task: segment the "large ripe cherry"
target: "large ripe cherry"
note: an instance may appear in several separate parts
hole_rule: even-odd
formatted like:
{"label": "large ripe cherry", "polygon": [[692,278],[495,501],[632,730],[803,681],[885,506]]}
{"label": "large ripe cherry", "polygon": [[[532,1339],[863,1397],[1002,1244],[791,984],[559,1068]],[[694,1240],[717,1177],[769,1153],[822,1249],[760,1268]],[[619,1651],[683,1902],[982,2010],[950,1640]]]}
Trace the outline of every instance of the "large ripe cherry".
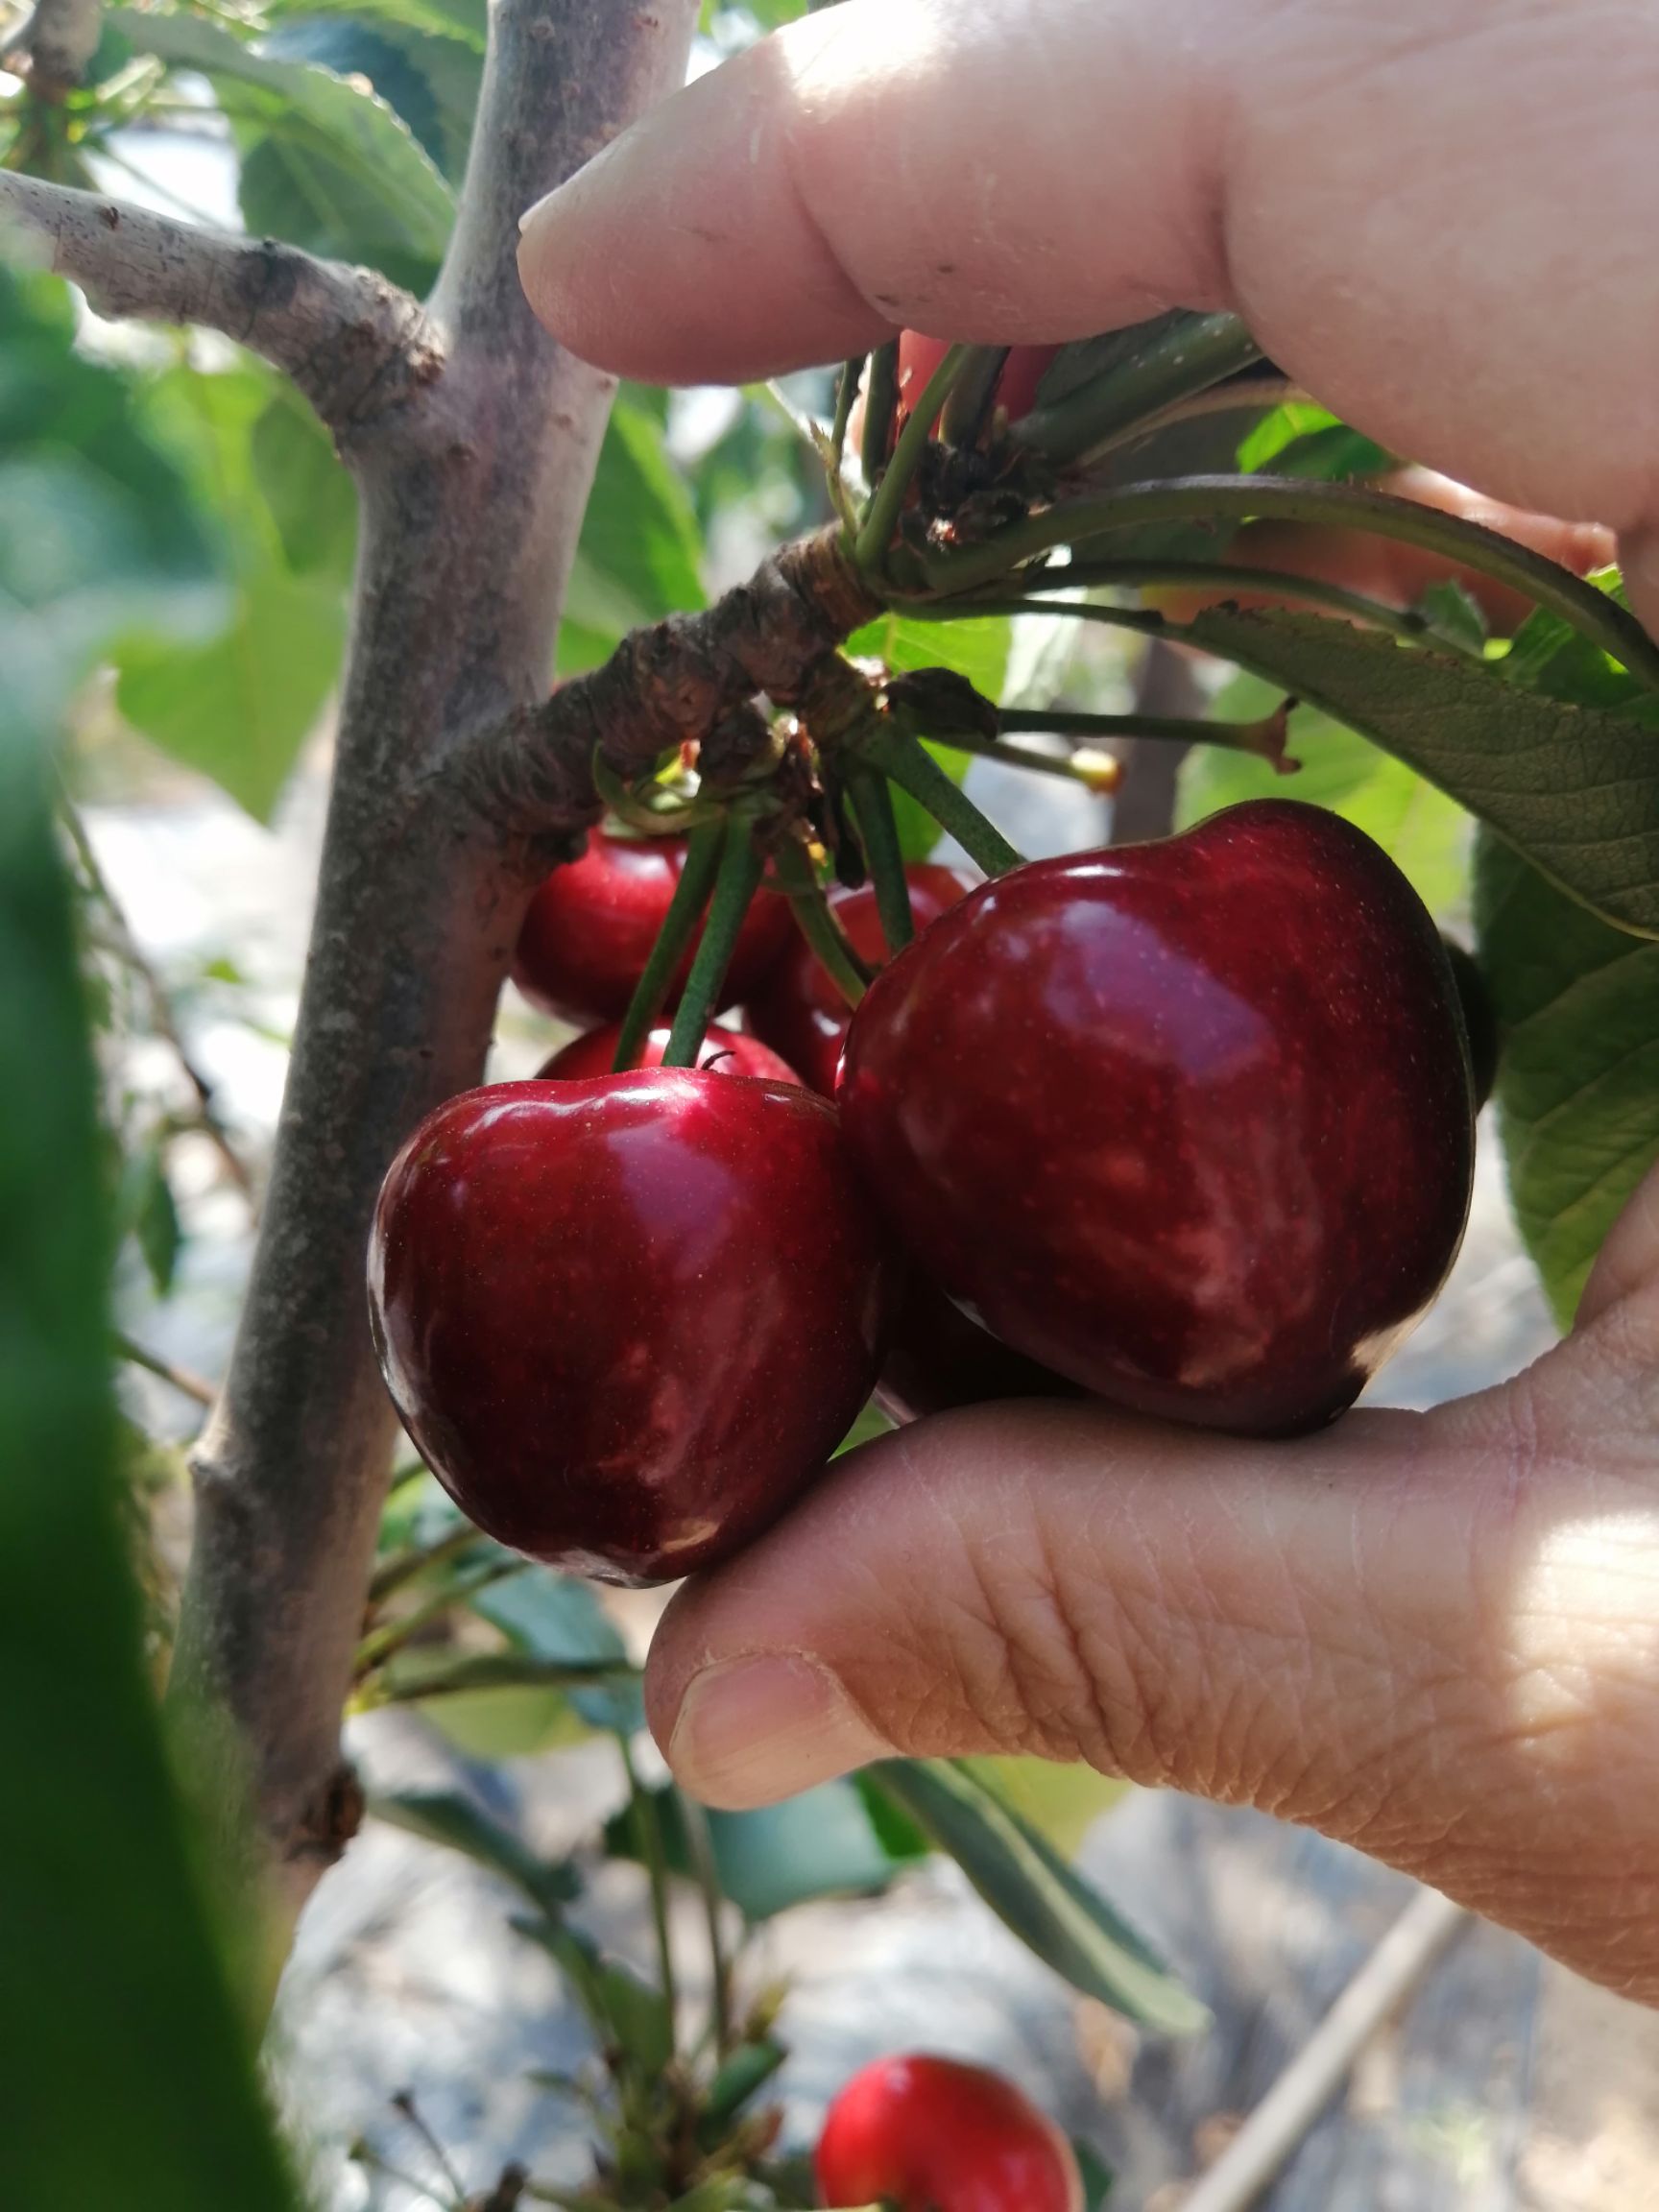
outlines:
{"label": "large ripe cherry", "polygon": [[[535,1006],[556,1018],[585,1026],[622,1018],[661,927],[685,860],[686,841],[676,837],[619,837],[595,829],[579,858],[554,871],[541,884],[526,911],[511,970],[517,986]],[[786,900],[763,888],[749,909],[728,974],[720,1007],[738,1004],[761,983],[794,933]],[[689,951],[672,985],[667,1004],[676,1004],[689,967]]]}
{"label": "large ripe cherry", "polygon": [[[717,1024],[709,1027],[699,1053],[698,1067],[731,1074],[799,1086],[802,1078],[776,1053],[753,1036]],[[549,1058],[538,1071],[538,1080],[587,1079],[612,1073],[622,1024],[614,1023],[581,1034]],[[650,1031],[635,1064],[643,1070],[661,1066],[672,1034],[669,1025],[660,1025]]]}
{"label": "large ripe cherry", "polygon": [[1245,1432],[1287,1432],[1318,1425],[1341,1410],[1437,1292],[1457,1251],[1470,1199],[1474,1108],[1462,1022],[1443,948],[1417,896],[1379,847],[1333,813],[1266,800],[1238,806],[1159,843],[1032,863],[971,894],[878,975],[851,1024],[839,1098],[848,1143],[906,1244],[937,1280],[1015,1348],[1106,1397],[1146,1412]]}
{"label": "large ripe cherry", "polygon": [[[797,933],[796,943],[786,950],[764,985],[749,1001],[748,1018],[755,1032],[822,1094],[832,1095],[852,1010],[804,938]],[[828,893],[829,903],[856,952],[873,966],[884,961],[887,950],[873,885],[854,889],[834,885]],[[919,933],[972,887],[974,878],[950,867],[918,862],[905,868],[914,924]]]}
{"label": "large ripe cherry", "polygon": [[899,2212],[1081,2212],[1085,2196],[1075,2156],[1059,2128],[1004,2077],[984,2068],[943,2057],[920,2055],[880,2058],[855,2075],[831,2104],[816,2149],[815,2171],[821,2200],[830,2206],[895,2205]]}
{"label": "large ripe cherry", "polygon": [[383,1374],[410,1436],[463,1510],[501,1542],[568,1570],[634,1583],[671,1578],[727,1556],[771,1521],[824,1466],[875,1382],[888,1289],[883,1235],[848,1164],[832,1108],[804,1089],[705,1071],[656,1070],[603,1078],[489,1086],[450,1100],[422,1122],[390,1167],[377,1206],[369,1262],[372,1318]]}

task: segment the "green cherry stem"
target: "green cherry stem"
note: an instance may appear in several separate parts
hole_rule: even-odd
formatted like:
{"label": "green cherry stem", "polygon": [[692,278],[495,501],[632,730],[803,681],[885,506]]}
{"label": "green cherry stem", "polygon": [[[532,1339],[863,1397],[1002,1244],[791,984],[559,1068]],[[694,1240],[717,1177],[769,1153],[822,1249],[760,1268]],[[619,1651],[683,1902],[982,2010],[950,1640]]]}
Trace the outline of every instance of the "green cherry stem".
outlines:
{"label": "green cherry stem", "polygon": [[844,364],[838,383],[836,402],[831,430],[831,454],[834,472],[838,478],[842,469],[851,419],[860,380],[865,369],[866,356],[860,355],[849,358]]}
{"label": "green cherry stem", "polygon": [[764,861],[753,836],[751,824],[741,815],[734,815],[727,831],[708,917],[661,1064],[667,1068],[695,1068],[748,910],[763,873]]}
{"label": "green cherry stem", "polygon": [[866,761],[881,770],[917,801],[961,846],[988,877],[998,877],[1022,864],[1024,859],[930,756],[917,737],[888,722],[867,736],[861,747]]}
{"label": "green cherry stem", "polygon": [[627,1008],[613,1065],[614,1072],[631,1070],[667,998],[671,983],[713,891],[727,839],[727,826],[723,817],[691,831],[685,861],[659,935]]}
{"label": "green cherry stem", "polygon": [[1168,318],[1166,326],[1126,359],[1094,377],[1065,397],[1038,407],[1010,428],[1013,442],[1050,458],[1071,462],[1087,460],[1143,425],[1150,427],[1178,403],[1204,392],[1262,359],[1261,349],[1238,317],[1228,314],[1178,313]]}
{"label": "green cherry stem", "polygon": [[871,873],[882,932],[890,954],[898,953],[914,936],[914,923],[902,852],[887,777],[874,770],[858,768],[848,777],[848,788]]}
{"label": "green cherry stem", "polygon": [[915,403],[899,435],[891,462],[870,502],[852,552],[854,564],[865,575],[878,574],[899,521],[907,493],[932,434],[932,427],[950,394],[972,349],[957,344],[949,349]]}
{"label": "green cherry stem", "polygon": [[658,1947],[662,1995],[671,2049],[676,2045],[677,1992],[674,1958],[668,1919],[668,1868],[664,1835],[658,1800],[641,1781],[626,1733],[618,1730],[615,1737],[630,1793],[636,1842],[648,1872],[654,1930]]}
{"label": "green cherry stem", "polygon": [[1355,529],[1432,551],[1508,586],[1562,618],[1652,687],[1659,688],[1659,647],[1616,601],[1555,563],[1482,525],[1429,508],[1421,502],[1361,487],[1268,476],[1206,475],[1138,484],[1056,504],[976,544],[918,556],[927,587],[944,595],[1010,581],[1021,565],[1061,544],[1077,547],[1112,532],[1183,520],[1215,523],[1276,518]]}
{"label": "green cherry stem", "polygon": [[869,358],[859,462],[866,486],[876,487],[887,464],[889,444],[898,401],[898,342],[894,339],[877,349]]}
{"label": "green cherry stem", "polygon": [[1277,765],[1284,757],[1286,717],[1293,701],[1286,700],[1272,713],[1247,721],[1218,720],[1129,713],[1116,714],[1056,709],[1031,710],[999,709],[1002,730],[1007,735],[1052,734],[1105,742],[1124,738],[1145,738],[1212,746],[1256,755]]}
{"label": "green cherry stem", "polygon": [[1329,608],[1413,642],[1430,638],[1431,627],[1422,613],[1395,609],[1323,580],[1289,572],[1242,566],[1235,564],[1125,559],[1120,561],[1088,560],[1021,576],[1022,590],[1032,595],[1081,589],[1178,587],[1203,590],[1214,589],[1255,598],[1283,598]]}
{"label": "green cherry stem", "polygon": [[791,912],[806,942],[849,1006],[857,1007],[871,978],[836,922],[805,850],[788,839],[780,845],[773,860],[776,876],[789,898]]}

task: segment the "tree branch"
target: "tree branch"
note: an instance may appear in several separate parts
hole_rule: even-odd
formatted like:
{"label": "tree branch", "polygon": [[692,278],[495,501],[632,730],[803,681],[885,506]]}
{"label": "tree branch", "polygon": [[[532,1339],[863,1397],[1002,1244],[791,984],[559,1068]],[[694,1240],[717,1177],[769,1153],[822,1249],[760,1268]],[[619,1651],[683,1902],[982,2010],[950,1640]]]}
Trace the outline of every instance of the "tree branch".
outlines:
{"label": "tree branch", "polygon": [[[882,611],[852,564],[839,522],[770,554],[752,578],[696,615],[676,615],[630,635],[607,663],[568,683],[501,730],[490,731],[455,755],[449,773],[466,802],[496,840],[555,840],[581,829],[598,813],[590,768],[596,748],[620,777],[644,773],[663,754],[688,738],[704,740],[703,766],[719,777],[745,764],[739,755],[750,739],[766,736],[766,725],[734,717],[733,711],[761,693],[783,709],[804,706],[816,673],[846,637]],[[709,748],[716,732],[728,736],[728,757]]]}
{"label": "tree branch", "polygon": [[517,217],[651,103],[683,82],[697,0],[495,0],[483,92],[451,253],[428,313],[444,349],[428,380],[408,379],[405,404],[364,415],[342,447],[358,482],[363,513],[352,626],[310,952],[259,1238],[226,1387],[196,1455],[198,1519],[175,1664],[175,1697],[228,1713],[246,1745],[264,1854],[290,1914],[350,1836],[356,1798],[342,1779],[338,1731],[364,1612],[396,1424],[370,1345],[364,1276],[369,1225],[378,1183],[398,1144],[425,1112],[480,1079],[499,989],[532,883],[476,809],[458,805],[451,765],[481,730],[521,727],[546,698],[557,619],[613,385],[559,349],[532,318],[516,277]]}
{"label": "tree branch", "polygon": [[0,173],[0,220],[22,237],[48,245],[52,271],[78,283],[98,314],[195,325],[222,331],[285,371],[329,426],[344,435],[407,399],[439,375],[444,360],[434,328],[418,301],[375,272],[319,259],[280,242],[233,236],[21,174]]}
{"label": "tree branch", "polygon": [[31,89],[43,100],[59,100],[81,84],[101,39],[101,0],[37,0],[31,14],[10,45],[7,57],[28,55]]}

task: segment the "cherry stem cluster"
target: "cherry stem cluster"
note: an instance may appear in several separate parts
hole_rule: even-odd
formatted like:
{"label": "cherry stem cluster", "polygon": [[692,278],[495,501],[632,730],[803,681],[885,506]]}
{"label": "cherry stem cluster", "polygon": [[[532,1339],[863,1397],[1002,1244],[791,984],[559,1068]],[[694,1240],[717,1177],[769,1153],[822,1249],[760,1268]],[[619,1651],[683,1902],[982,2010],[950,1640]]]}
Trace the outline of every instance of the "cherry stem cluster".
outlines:
{"label": "cherry stem cluster", "polygon": [[889,954],[898,954],[914,937],[914,923],[907,878],[889,782],[884,774],[860,764],[848,778],[848,789],[874,886],[879,921]]}
{"label": "cherry stem cluster", "polygon": [[866,574],[879,573],[907,495],[932,436],[933,425],[950,395],[972,349],[959,344],[949,349],[911,409],[901,431],[891,458],[874,493],[853,547],[854,564]]}
{"label": "cherry stem cluster", "polygon": [[988,877],[998,877],[1022,864],[1022,856],[962,791],[915,735],[888,718],[868,734],[860,746],[865,759],[913,797],[960,845]]}
{"label": "cherry stem cluster", "polygon": [[[688,840],[685,863],[664,921],[627,1009],[613,1064],[616,1073],[633,1069],[668,995],[674,975],[691,941],[716,883],[727,840],[727,827],[723,817],[693,830]],[[701,1044],[701,1032],[692,1052],[693,1063]]]}
{"label": "cherry stem cluster", "polygon": [[713,1016],[748,909],[764,872],[764,857],[756,842],[751,820],[734,812],[726,830],[706,922],[661,1063],[666,1068],[696,1068],[708,1027]]}
{"label": "cherry stem cluster", "polygon": [[773,862],[781,885],[789,898],[791,912],[805,939],[850,1007],[858,1005],[871,977],[833,916],[805,849],[791,841],[780,846]]}

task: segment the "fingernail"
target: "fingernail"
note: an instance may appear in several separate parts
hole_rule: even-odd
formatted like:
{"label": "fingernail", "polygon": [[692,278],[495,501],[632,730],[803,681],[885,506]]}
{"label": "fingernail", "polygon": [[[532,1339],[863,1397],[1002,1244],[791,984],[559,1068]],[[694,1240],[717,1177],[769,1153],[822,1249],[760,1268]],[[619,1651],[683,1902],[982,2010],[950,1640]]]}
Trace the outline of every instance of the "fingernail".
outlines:
{"label": "fingernail", "polygon": [[892,1751],[859,1716],[833,1676],[809,1659],[768,1655],[717,1663],[694,1677],[684,1694],[666,1752],[677,1779],[697,1798],[714,1806],[733,1810],[770,1803],[795,1794]]}

